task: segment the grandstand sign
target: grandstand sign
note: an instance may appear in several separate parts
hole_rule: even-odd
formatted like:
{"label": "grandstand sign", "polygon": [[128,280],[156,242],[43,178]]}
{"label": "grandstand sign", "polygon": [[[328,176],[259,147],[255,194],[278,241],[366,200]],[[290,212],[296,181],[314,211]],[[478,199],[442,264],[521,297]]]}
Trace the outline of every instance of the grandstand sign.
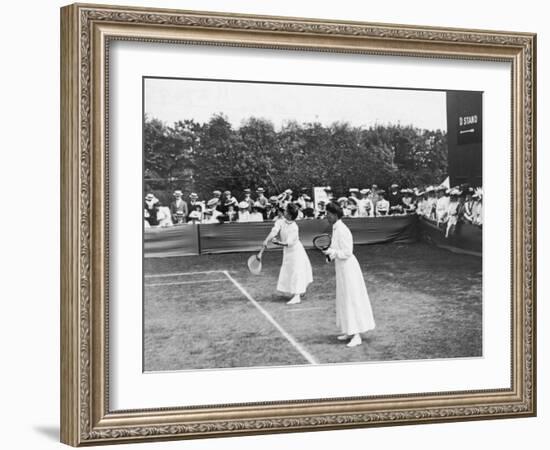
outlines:
{"label": "grandstand sign", "polygon": [[447,132],[448,154],[448,172],[451,186],[456,186],[465,183],[475,186],[482,186],[482,92],[468,91],[447,91]]}

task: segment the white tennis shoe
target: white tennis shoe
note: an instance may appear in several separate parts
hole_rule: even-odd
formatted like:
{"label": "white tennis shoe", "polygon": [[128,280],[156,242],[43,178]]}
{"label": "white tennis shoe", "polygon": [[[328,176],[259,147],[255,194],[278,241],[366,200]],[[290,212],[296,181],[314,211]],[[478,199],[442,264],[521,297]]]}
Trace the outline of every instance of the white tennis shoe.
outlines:
{"label": "white tennis shoe", "polygon": [[362,341],[361,337],[359,334],[355,334],[348,344],[347,343],[347,347],[355,347],[359,345],[361,345]]}
{"label": "white tennis shoe", "polygon": [[300,295],[296,295],[290,299],[290,300],[286,303],[290,305],[294,304],[297,304],[301,302],[301,300]]}

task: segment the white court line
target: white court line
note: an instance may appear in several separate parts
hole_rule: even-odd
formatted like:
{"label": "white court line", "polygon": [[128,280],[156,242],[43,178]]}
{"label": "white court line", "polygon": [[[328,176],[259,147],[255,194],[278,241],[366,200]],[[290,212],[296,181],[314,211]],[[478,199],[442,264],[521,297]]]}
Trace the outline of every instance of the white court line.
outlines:
{"label": "white court line", "polygon": [[254,300],[246,290],[226,271],[222,271],[229,279],[254,306],[264,315],[267,319],[291,344],[309,363],[314,365],[318,365],[319,363],[313,355],[312,355],[304,348],[281,326],[275,320],[258,302]]}
{"label": "white court line", "polygon": [[226,280],[228,279],[225,278],[221,279],[213,279],[197,280],[191,281],[175,282],[161,283],[157,283],[145,284],[146,287],[160,286],[179,285],[191,284],[202,283],[217,282],[224,281],[228,281]]}
{"label": "white court line", "polygon": [[187,275],[203,274],[216,273],[220,273],[224,271],[217,270],[213,270],[211,271],[186,272],[173,273],[165,274],[145,275],[144,278],[165,277],[169,277]]}
{"label": "white court line", "polygon": [[290,308],[284,310],[286,311],[293,312],[306,311],[317,310],[326,309],[323,307],[305,307],[303,308]]}

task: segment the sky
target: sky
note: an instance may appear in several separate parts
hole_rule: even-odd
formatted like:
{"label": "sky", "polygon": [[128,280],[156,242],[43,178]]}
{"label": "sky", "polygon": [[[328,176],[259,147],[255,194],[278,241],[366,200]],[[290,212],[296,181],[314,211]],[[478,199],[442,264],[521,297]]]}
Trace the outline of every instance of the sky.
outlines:
{"label": "sky", "polygon": [[335,122],[348,122],[352,125],[366,127],[377,124],[391,124],[412,125],[419,128],[433,130],[438,129],[446,131],[446,95],[444,91],[431,91],[360,87],[339,87],[316,85],[283,85],[279,84],[200,80],[146,78],[144,85],[145,112],[148,117],[156,118],[170,125],[179,120],[192,119],[201,123],[209,120],[213,114],[223,113],[232,125],[239,126],[242,121],[252,116],[271,120],[278,130],[286,121],[309,122],[319,122],[324,125],[329,125]]}

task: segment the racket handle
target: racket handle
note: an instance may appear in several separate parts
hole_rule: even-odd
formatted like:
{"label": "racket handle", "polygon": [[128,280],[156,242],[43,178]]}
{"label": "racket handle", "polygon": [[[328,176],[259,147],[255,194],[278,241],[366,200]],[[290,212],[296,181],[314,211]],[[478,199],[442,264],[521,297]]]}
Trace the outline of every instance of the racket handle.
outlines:
{"label": "racket handle", "polygon": [[261,249],[257,255],[257,258],[260,259],[262,258],[264,252],[267,247],[264,244]]}

